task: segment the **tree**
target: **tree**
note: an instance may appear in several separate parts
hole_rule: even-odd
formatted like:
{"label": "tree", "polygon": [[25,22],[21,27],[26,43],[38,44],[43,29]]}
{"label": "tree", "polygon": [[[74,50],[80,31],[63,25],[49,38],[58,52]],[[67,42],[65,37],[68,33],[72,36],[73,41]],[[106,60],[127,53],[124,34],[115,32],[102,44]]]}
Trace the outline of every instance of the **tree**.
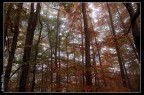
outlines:
{"label": "tree", "polygon": [[[5,87],[4,85],[4,91],[7,91],[8,89],[8,85],[10,77],[10,75],[12,67],[12,61],[13,61],[16,48],[17,44],[18,37],[19,31],[19,27],[21,14],[23,3],[22,3],[18,4],[16,19],[17,18],[15,21],[14,31],[10,31],[14,33],[13,40],[11,46],[10,54],[8,59],[8,63],[5,71],[4,82]],[[7,33],[7,28],[8,30],[7,24],[5,25],[6,27],[5,33]],[[10,4],[9,7],[10,9],[12,6],[12,4]],[[9,12],[7,13],[8,15],[9,17]],[[8,16],[7,20],[9,18]]]}
{"label": "tree", "polygon": [[31,9],[30,16],[28,22],[27,32],[26,37],[24,50],[23,61],[24,63],[21,70],[22,70],[21,79],[20,77],[19,91],[22,92],[26,91],[26,84],[28,76],[29,66],[29,59],[30,61],[29,57],[30,59],[31,47],[29,47],[33,45],[32,44],[34,33],[37,23],[40,12],[40,3],[37,3],[36,14],[34,11],[34,3],[31,3]]}
{"label": "tree", "polygon": [[85,38],[85,54],[86,62],[85,60],[86,66],[86,85],[91,86],[92,86],[92,80],[91,69],[90,56],[90,33],[88,29],[88,23],[86,13],[85,3],[82,3],[82,8],[83,20],[84,24]]}
{"label": "tree", "polygon": [[[130,3],[132,7],[130,8],[128,4],[128,10],[126,7],[127,3],[101,3],[97,2],[91,3],[60,3],[53,2],[55,3],[46,3],[4,3],[4,29],[5,27],[4,34],[5,41],[4,48],[4,57],[3,61],[4,65],[4,86],[7,92],[65,92],[132,92],[136,92],[140,91],[140,70],[139,57],[132,33],[128,33],[132,31],[132,25],[131,20],[134,19],[138,30],[140,27],[140,16],[139,12],[135,17],[134,14],[138,11],[137,3]],[[131,9],[135,12],[130,20],[129,10],[132,13]],[[17,39],[15,41],[16,33],[18,33]],[[22,5],[20,9],[20,4]]]}
{"label": "tree", "polygon": [[140,4],[138,3],[136,3],[137,7],[137,9],[135,13],[133,7],[131,3],[126,3],[123,5],[125,5],[129,13],[130,17],[131,25],[132,29],[132,33],[135,45],[138,51],[139,56],[140,54],[140,30],[138,29],[138,25],[136,24],[136,20],[140,13]]}
{"label": "tree", "polygon": [[117,54],[119,64],[120,68],[121,74],[123,85],[125,87],[127,87],[126,79],[123,67],[122,61],[120,55],[118,43],[117,41],[115,32],[113,23],[112,18],[112,16],[110,10],[109,4],[107,2],[107,7],[108,9],[110,22],[112,31],[111,31],[114,37],[113,38],[113,42],[114,40],[115,47]]}
{"label": "tree", "polygon": [[[59,32],[58,34],[59,30],[59,11],[58,9],[57,21],[57,25],[56,36],[55,49],[55,63],[56,69],[58,70],[57,57],[57,51],[58,45],[57,47],[58,41],[58,36]],[[56,77],[57,89],[56,91],[59,92],[60,90],[59,91],[60,83],[60,75],[58,71],[57,70]]]}
{"label": "tree", "polygon": [[[138,60],[140,60],[138,55],[137,52],[136,48],[135,48],[133,43],[132,42],[132,41],[129,36],[127,37],[130,43],[131,47],[132,47],[136,57],[137,57]],[[119,11],[116,5],[115,5],[117,12],[118,12],[121,23],[124,29],[125,34],[127,32],[126,29],[126,28],[123,21]]]}
{"label": "tree", "polygon": [[35,49],[35,54],[34,63],[33,70],[33,74],[32,87],[31,91],[34,92],[35,82],[35,78],[36,66],[38,53],[38,47],[39,45],[42,32],[43,25],[40,19],[40,16],[39,18],[39,22],[41,26],[40,28],[40,32],[37,43],[36,42]]}

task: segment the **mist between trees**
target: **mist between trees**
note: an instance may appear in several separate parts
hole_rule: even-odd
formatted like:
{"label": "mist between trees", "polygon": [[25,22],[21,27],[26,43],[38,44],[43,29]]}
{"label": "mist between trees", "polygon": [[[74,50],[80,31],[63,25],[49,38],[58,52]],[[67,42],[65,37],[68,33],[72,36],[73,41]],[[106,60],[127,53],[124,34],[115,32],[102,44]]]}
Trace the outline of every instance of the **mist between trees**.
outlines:
{"label": "mist between trees", "polygon": [[79,2],[71,3],[47,2],[35,3],[4,3],[4,45],[4,61],[3,65],[4,73],[4,92],[140,92],[140,76],[141,72],[140,67],[141,67],[140,60],[140,29],[141,24],[140,20],[141,16],[140,11],[140,3],[127,3],[123,2],[119,3],[113,3],[105,2],[101,3],[97,2],[77,3]]}

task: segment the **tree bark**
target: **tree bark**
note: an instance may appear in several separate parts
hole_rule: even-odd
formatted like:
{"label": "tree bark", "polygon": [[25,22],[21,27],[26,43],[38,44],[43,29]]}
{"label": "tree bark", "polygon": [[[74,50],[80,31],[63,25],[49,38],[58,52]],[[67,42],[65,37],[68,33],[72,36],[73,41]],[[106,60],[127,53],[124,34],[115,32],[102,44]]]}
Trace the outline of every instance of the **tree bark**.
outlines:
{"label": "tree bark", "polygon": [[22,68],[22,72],[20,80],[19,88],[19,92],[25,92],[26,90],[26,85],[28,76],[29,68],[29,61],[31,52],[31,48],[30,46],[32,45],[34,33],[37,23],[40,12],[40,3],[37,3],[36,13],[34,13],[34,3],[31,3],[31,11],[30,16],[28,21],[28,25],[25,44],[24,50],[23,61],[24,62]]}
{"label": "tree bark", "polygon": [[[140,59],[138,54],[136,53],[138,52],[136,48],[135,49],[133,42],[132,44],[132,40],[128,37],[130,36],[127,37],[131,47],[132,47],[134,53],[139,62],[140,62]],[[116,5],[115,6],[117,11],[119,15],[120,20],[124,29],[124,30],[126,34],[126,28],[123,21],[119,11]]]}
{"label": "tree bark", "polygon": [[92,80],[91,69],[90,56],[90,33],[88,27],[88,22],[86,12],[85,3],[82,3],[82,8],[83,20],[84,24],[85,38],[85,57],[86,61],[85,59],[86,67],[86,85],[88,86],[92,86]]}
{"label": "tree bark", "polygon": [[118,61],[120,68],[121,75],[122,79],[123,86],[126,87],[127,87],[126,79],[123,67],[122,61],[120,55],[118,43],[117,41],[115,32],[113,23],[112,18],[111,12],[110,9],[109,5],[107,2],[107,6],[109,14],[110,23],[112,31],[111,31],[113,36],[113,40],[115,45],[115,48],[117,53]]}
{"label": "tree bark", "polygon": [[40,16],[39,18],[39,22],[41,26],[40,28],[40,32],[39,35],[38,40],[35,46],[36,46],[35,49],[35,54],[34,63],[33,70],[33,74],[32,87],[31,91],[34,92],[35,84],[35,76],[36,68],[37,56],[39,49],[38,50],[38,45],[39,45],[42,32],[43,25],[40,19]]}
{"label": "tree bark", "polygon": [[59,20],[59,16],[60,8],[58,11],[57,19],[57,23],[56,36],[55,49],[55,61],[56,71],[57,69],[56,74],[56,86],[57,84],[56,92],[60,92],[60,88],[59,90],[60,84],[60,78],[58,68],[57,56],[57,52],[58,46],[57,47],[58,43],[59,31],[59,23],[60,25]]}
{"label": "tree bark", "polygon": [[[8,83],[10,78],[10,75],[12,67],[12,61],[13,61],[16,48],[17,44],[18,37],[19,31],[19,26],[21,13],[22,9],[23,3],[21,3],[18,5],[17,14],[16,18],[17,18],[15,21],[14,34],[12,43],[11,48],[10,54],[8,59],[8,63],[6,67],[4,79],[4,91],[7,91],[8,87]],[[6,29],[5,31],[7,31]]]}
{"label": "tree bark", "polygon": [[[100,50],[99,46],[97,42],[96,35],[94,34],[95,35],[91,35],[95,37],[95,44],[94,42],[95,46],[96,44],[97,50],[99,61],[100,66],[102,67],[102,63],[100,55]],[[106,82],[103,68],[101,68],[101,70],[103,78],[103,82],[105,87],[107,86]],[[90,20],[91,24],[91,26],[94,31],[93,22],[92,24],[92,19],[90,17],[91,22]],[[96,72],[97,72],[97,71],[96,70]]]}
{"label": "tree bark", "polygon": [[136,21],[136,20],[140,13],[140,3],[137,3],[137,9],[135,13],[131,3],[125,3],[125,5],[127,9],[130,16],[130,18],[132,29],[132,33],[135,45],[138,51],[139,57],[140,55],[140,29],[139,29],[137,24]]}
{"label": "tree bark", "polygon": [[10,12],[12,8],[13,4],[11,2],[8,7],[8,9],[5,15],[4,26],[4,43],[6,43],[6,35],[7,37],[8,28],[10,20]]}
{"label": "tree bark", "polygon": [[81,47],[82,49],[81,48],[82,52],[81,50],[82,54],[82,66],[83,64],[82,71],[83,69],[82,74],[82,88],[83,86],[82,91],[84,91],[85,82],[84,73],[84,69],[85,71],[84,66],[85,68],[84,59],[84,45],[83,36],[83,32],[82,19],[81,21],[81,31],[82,41],[81,39],[82,43]]}

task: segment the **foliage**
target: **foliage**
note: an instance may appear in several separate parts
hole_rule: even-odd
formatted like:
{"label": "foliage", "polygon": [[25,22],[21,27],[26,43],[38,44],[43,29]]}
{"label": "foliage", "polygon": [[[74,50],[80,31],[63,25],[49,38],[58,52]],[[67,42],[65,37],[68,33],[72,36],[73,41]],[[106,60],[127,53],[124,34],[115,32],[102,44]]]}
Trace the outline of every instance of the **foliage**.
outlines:
{"label": "foliage", "polygon": [[[19,86],[18,86],[20,78],[21,72],[18,66],[24,65],[29,63],[29,74],[27,82],[27,92],[32,90],[32,86],[34,63],[36,66],[35,76],[35,80],[34,92],[54,92],[58,91],[63,92],[123,92],[140,91],[140,66],[139,61],[136,56],[137,52],[135,49],[134,40],[132,36],[131,29],[129,34],[122,36],[129,27],[130,25],[130,18],[127,9],[123,3],[108,3],[110,6],[110,10],[112,14],[112,19],[115,32],[116,36],[114,37],[112,34],[112,26],[111,28],[107,7],[105,3],[101,3],[95,2],[85,3],[86,7],[86,16],[88,20],[88,25],[86,28],[84,24],[81,7],[81,3],[64,3],[66,2],[41,3],[41,9],[39,17],[34,34],[34,38],[32,41],[32,45],[25,45],[28,24],[28,20],[30,16],[31,3],[23,2],[24,5],[22,10],[20,22],[18,39],[16,49],[12,63],[12,67],[11,76],[15,72],[13,76],[10,78],[9,83],[8,92],[18,91]],[[10,19],[8,23],[8,31],[7,36],[6,45],[4,45],[5,50],[11,50],[12,39],[14,36],[13,28],[15,28],[15,23],[18,3],[8,3],[4,3],[4,18],[10,10]],[[91,67],[90,67],[92,78],[92,86],[87,85],[86,80],[87,71],[86,58],[86,54],[85,37],[88,35],[85,35],[85,29],[87,28],[90,33],[90,61]],[[125,73],[127,78],[126,81],[128,84],[128,78],[130,83],[126,88],[122,84],[122,80],[120,67],[117,52],[115,48],[117,44],[122,61],[122,64],[125,69],[124,73]],[[24,47],[29,47],[31,50],[30,54],[31,54],[30,60],[27,62],[23,62]],[[9,51],[4,53],[4,60],[5,60],[3,64],[5,69],[7,65],[9,56]],[[37,45],[38,38],[40,35],[41,23],[43,27],[39,43]],[[137,19],[138,28],[140,28],[140,15]],[[8,5],[13,4],[13,7],[8,11]],[[118,13],[115,7],[117,5],[120,15]],[[58,20],[58,10],[60,15]],[[130,43],[130,40],[134,47],[134,49]],[[113,42],[116,38],[117,43]],[[55,64],[55,60],[57,60],[57,64]],[[133,8],[136,10],[137,6]],[[38,50],[37,55],[35,52]],[[59,23],[59,29],[57,29]],[[56,35],[58,31],[58,37]],[[56,38],[58,40],[56,43]],[[36,57],[36,61],[34,60]],[[36,8],[33,9],[36,10]],[[57,53],[57,55],[54,54]]]}

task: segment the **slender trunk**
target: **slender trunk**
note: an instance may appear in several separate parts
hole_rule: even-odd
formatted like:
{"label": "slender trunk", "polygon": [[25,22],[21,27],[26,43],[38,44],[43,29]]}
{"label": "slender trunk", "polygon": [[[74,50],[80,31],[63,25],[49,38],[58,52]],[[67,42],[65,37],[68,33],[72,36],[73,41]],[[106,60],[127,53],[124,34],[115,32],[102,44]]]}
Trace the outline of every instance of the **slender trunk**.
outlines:
{"label": "slender trunk", "polygon": [[10,54],[8,59],[8,63],[6,67],[4,79],[4,83],[5,87],[4,85],[4,91],[7,91],[8,87],[8,83],[10,78],[10,75],[12,67],[12,61],[13,61],[16,48],[17,44],[18,37],[19,31],[19,25],[21,13],[22,9],[23,3],[20,3],[18,6],[17,12],[18,10],[17,14],[16,18],[17,18],[15,21],[15,25],[14,29],[15,27],[14,32],[13,41],[12,41]]}
{"label": "slender trunk", "polygon": [[[136,53],[138,52],[136,48],[135,49],[134,45],[129,37],[130,36],[127,37],[129,42],[130,42],[130,46],[131,46],[135,55],[139,62],[140,62],[140,59],[138,54]],[[123,21],[119,11],[116,5],[115,6],[117,11],[119,15],[120,20],[124,29],[124,32],[128,32],[126,30],[126,28]]]}
{"label": "slender trunk", "polygon": [[51,93],[53,90],[53,60],[52,59],[53,51],[51,46],[51,71],[50,76],[51,76],[50,80],[51,84]]}
{"label": "slender trunk", "polygon": [[43,73],[43,62],[42,64],[42,73],[41,86],[41,92],[44,92],[44,87],[43,80],[44,82]]}
{"label": "slender trunk", "polygon": [[69,64],[69,60],[68,62],[69,58],[68,48],[67,41],[67,37],[66,40],[66,48],[67,60],[66,71],[67,69],[67,75],[66,86],[66,90],[68,93],[69,89],[68,87],[69,83],[68,85],[69,75],[69,68],[68,70]]}
{"label": "slender trunk", "polygon": [[132,91],[132,86],[131,86],[129,78],[127,72],[126,68],[124,63],[125,63],[123,59],[122,55],[120,55],[122,60],[124,70],[127,81],[127,83],[129,87],[130,91]]}
{"label": "slender trunk", "polygon": [[86,61],[85,59],[86,67],[86,85],[88,86],[92,86],[92,80],[91,69],[90,56],[90,33],[88,28],[88,24],[86,12],[85,3],[82,3],[82,8],[83,20],[84,24],[85,38],[85,57]]}
{"label": "slender trunk", "polygon": [[12,8],[13,4],[11,2],[8,7],[8,9],[5,15],[4,26],[4,43],[6,43],[6,35],[7,37],[8,28],[10,20],[10,12]]}
{"label": "slender trunk", "polygon": [[83,38],[83,34],[82,27],[83,29],[82,24],[82,20],[81,23],[81,32],[82,40],[82,44],[81,49],[82,47],[81,51],[82,49],[81,53],[82,51],[82,66],[83,64],[82,71],[83,69],[82,74],[82,88],[83,86],[82,91],[86,91],[84,89],[85,84],[84,73],[84,66],[85,68],[84,59],[84,47]]}
{"label": "slender trunk", "polygon": [[57,84],[56,92],[60,92],[59,87],[60,85],[59,74],[58,71],[59,73],[58,69],[57,56],[57,51],[58,45],[57,47],[58,41],[59,32],[58,34],[59,30],[59,11],[58,9],[57,21],[57,25],[56,36],[55,49],[55,64],[57,72],[56,73],[56,86]]}
{"label": "slender trunk", "polygon": [[35,84],[35,78],[36,66],[37,56],[39,49],[38,50],[38,45],[39,45],[42,32],[42,29],[43,27],[42,23],[39,16],[39,22],[41,26],[40,29],[40,33],[38,39],[38,40],[35,46],[36,46],[35,49],[35,54],[34,63],[33,70],[33,74],[32,87],[31,91],[34,92]]}
{"label": "slender trunk", "polygon": [[61,68],[60,55],[60,50],[61,42],[60,38],[61,39],[59,34],[59,43],[58,41],[59,45],[58,49],[59,51],[59,62],[58,75],[58,81],[59,79],[58,84],[59,82],[58,87],[60,92],[61,91],[61,87],[60,89],[61,83],[61,74],[60,76]]}
{"label": "slender trunk", "polygon": [[94,70],[95,82],[95,86],[97,86],[97,78],[96,80],[97,74],[96,63],[95,56],[96,58],[96,53],[94,49],[94,46],[92,44],[93,56],[93,62]]}
{"label": "slender trunk", "polygon": [[38,45],[39,45],[42,32],[42,29],[43,27],[42,23],[39,16],[39,22],[41,26],[40,29],[40,33],[38,39],[38,40],[35,46],[36,46],[35,49],[35,54],[34,63],[33,70],[33,74],[32,87],[31,91],[34,92],[35,86],[35,78],[36,66],[37,56],[39,49],[38,50]]}
{"label": "slender trunk", "polygon": [[118,61],[120,68],[121,75],[122,79],[123,86],[126,87],[127,87],[126,79],[123,67],[122,61],[120,55],[118,43],[116,39],[116,36],[113,23],[112,18],[111,12],[110,9],[109,5],[107,2],[107,6],[109,14],[110,23],[112,31],[111,31],[113,36],[114,36],[113,40],[115,45],[115,48],[117,53]]}
{"label": "slender trunk", "polygon": [[140,29],[139,29],[137,24],[136,21],[136,20],[140,13],[140,3],[137,3],[137,9],[135,13],[131,3],[125,3],[125,5],[129,13],[130,17],[131,24],[132,28],[132,33],[135,45],[137,49],[139,55],[140,57]]}
{"label": "slender trunk", "polygon": [[[95,37],[95,41],[97,48],[98,55],[100,66],[102,67],[102,63],[100,55],[100,50],[96,39]],[[104,73],[103,68],[102,68],[101,68],[103,79],[105,87],[107,86]]]}
{"label": "slender trunk", "polygon": [[68,83],[69,78],[69,74],[68,71],[69,73],[68,69],[69,65],[69,60],[68,62],[69,58],[68,47],[68,38],[70,34],[71,30],[72,32],[72,27],[74,20],[75,16],[75,12],[74,15],[70,28],[70,29],[67,35],[66,36],[66,41],[65,39],[66,47],[66,52],[67,58],[66,67],[67,73],[66,77],[67,75],[66,83],[67,81],[66,86],[66,92],[70,91],[69,90]]}
{"label": "slender trunk", "polygon": [[[100,50],[99,46],[97,42],[96,35],[94,33],[96,47],[97,47],[98,56],[100,65],[102,67],[102,64],[100,54]],[[104,73],[103,67],[102,69],[101,67],[102,77],[103,75],[103,80],[105,87],[107,86]],[[93,30],[94,30],[92,22],[92,19],[90,17],[91,22],[90,20],[91,24],[91,26]]]}
{"label": "slender trunk", "polygon": [[[75,63],[76,65],[75,58],[76,58],[75,55],[75,44],[73,47],[74,52],[74,56],[73,61],[74,66],[76,66]],[[75,71],[75,81],[77,85],[77,71]],[[76,91],[78,90],[76,89],[75,89]]]}
{"label": "slender trunk", "polygon": [[26,86],[28,75],[29,65],[29,61],[31,52],[31,48],[30,46],[32,45],[34,33],[37,23],[40,12],[40,3],[37,3],[37,6],[36,13],[34,13],[34,3],[31,3],[31,10],[30,17],[28,21],[28,25],[25,44],[24,50],[23,61],[24,63],[22,67],[22,72],[20,80],[19,88],[19,92],[25,92],[26,90]]}

